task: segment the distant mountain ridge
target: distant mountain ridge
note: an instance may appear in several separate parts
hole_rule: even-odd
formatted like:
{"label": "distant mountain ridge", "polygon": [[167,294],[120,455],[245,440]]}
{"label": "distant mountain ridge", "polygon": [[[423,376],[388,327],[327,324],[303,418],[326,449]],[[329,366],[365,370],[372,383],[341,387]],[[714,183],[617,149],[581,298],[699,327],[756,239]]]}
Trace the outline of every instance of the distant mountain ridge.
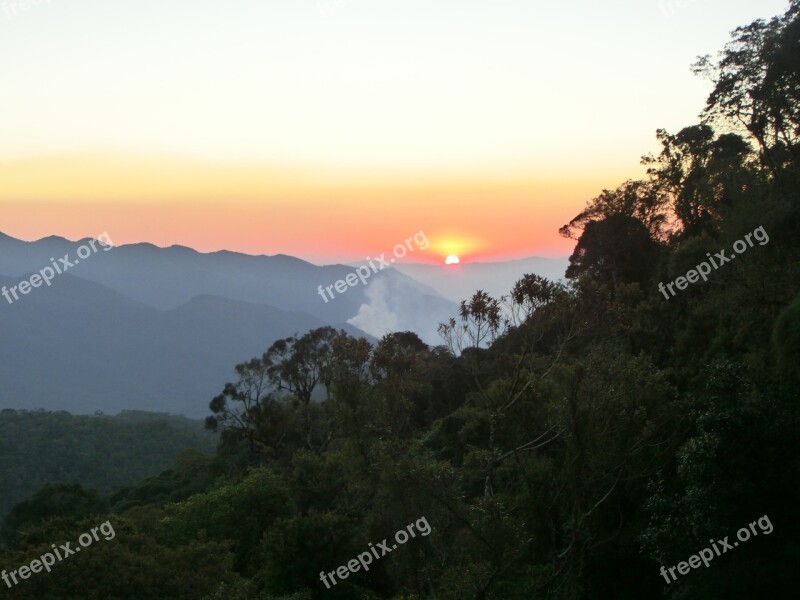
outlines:
{"label": "distant mountain ridge", "polygon": [[[204,253],[182,246],[158,247],[148,243],[138,243],[116,247],[110,251],[99,251],[69,271],[72,275],[101,284],[132,299],[162,310],[179,307],[198,295],[213,295],[250,303],[270,305],[284,310],[304,312],[328,323],[343,323],[356,315],[363,304],[369,304],[367,289],[377,281],[390,281],[396,293],[426,295],[432,314],[431,318],[419,322],[419,314],[403,314],[401,306],[397,306],[397,317],[402,326],[418,325],[422,337],[436,331],[439,318],[449,314],[456,308],[431,288],[421,288],[420,284],[389,268],[372,276],[367,286],[356,285],[326,304],[318,293],[318,285],[327,286],[353,272],[353,268],[345,265],[317,266],[297,258],[284,255],[255,256],[226,251]],[[74,256],[76,249],[87,240],[72,241],[53,236],[34,242],[26,242],[7,237],[0,240],[0,274],[13,277],[35,272],[50,264],[50,259],[68,254]]]}
{"label": "distant mountain ridge", "polygon": [[[41,408],[79,413],[112,412],[128,409],[163,411],[198,417],[205,416],[208,402],[232,376],[233,365],[262,353],[276,339],[328,324],[307,314],[209,296],[198,296],[179,308],[162,311],[131,300],[110,289],[66,274],[54,281],[51,288],[37,290],[13,305],[0,306],[0,330],[5,343],[0,345],[0,407]],[[363,332],[345,324],[339,324],[353,335],[364,336]],[[11,279],[0,276],[0,286],[13,284]]]}
{"label": "distant mountain ridge", "polygon": [[[234,376],[233,365],[263,353],[276,339],[329,325],[372,340],[392,331],[414,331],[429,344],[439,344],[437,325],[457,313],[456,300],[469,297],[478,288],[500,296],[526,271],[549,275],[564,270],[566,261],[542,259],[442,267],[433,265],[395,264],[325,303],[318,293],[318,286],[328,286],[354,272],[352,265],[317,266],[289,255],[253,256],[227,251],[204,253],[182,246],[160,248],[147,242],[98,250],[67,271],[10,304],[0,296],[0,301],[0,403],[0,407],[66,410],[74,413],[113,412],[129,409],[172,412],[194,417],[206,416],[208,401]],[[89,240],[70,241],[54,235],[29,243],[0,232],[0,286],[11,287],[66,255],[75,259],[78,247]]]}
{"label": "distant mountain ridge", "polygon": [[[390,330],[415,330],[429,342],[436,342],[436,325],[455,313],[455,305],[424,286],[391,269],[377,273],[366,285],[353,287],[325,304],[316,288],[342,279],[354,269],[343,265],[320,267],[290,256],[251,256],[225,251],[203,254],[186,247],[159,248],[150,244],[132,244],[96,252],[52,281],[51,286],[34,289],[11,304],[0,296],[0,333],[5,343],[0,345],[0,408],[42,408],[84,413],[130,409],[174,412],[196,417],[206,416],[208,401],[234,376],[233,365],[263,353],[275,339],[329,325],[371,339]],[[88,240],[71,241],[54,236],[33,242],[24,242],[0,233],[0,286],[12,287],[65,255],[75,258],[77,248]],[[392,299],[375,302],[389,289]],[[367,332],[347,322],[360,320]]]}

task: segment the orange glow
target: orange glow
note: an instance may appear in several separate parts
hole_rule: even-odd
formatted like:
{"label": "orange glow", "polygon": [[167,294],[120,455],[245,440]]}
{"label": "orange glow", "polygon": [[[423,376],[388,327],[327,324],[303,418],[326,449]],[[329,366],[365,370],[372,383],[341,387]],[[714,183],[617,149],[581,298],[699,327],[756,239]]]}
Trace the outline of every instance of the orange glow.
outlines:
{"label": "orange glow", "polygon": [[147,158],[123,156],[74,155],[0,163],[0,208],[3,218],[0,231],[27,241],[54,234],[74,239],[107,231],[116,244],[150,242],[160,246],[179,244],[205,251],[227,249],[254,254],[289,254],[319,263],[353,261],[385,252],[422,230],[430,242],[429,249],[408,254],[404,261],[440,263],[453,254],[468,262],[538,255],[563,256],[571,252],[573,242],[560,237],[556,230],[579,212],[598,191],[621,180],[621,174],[605,174],[579,181],[552,173],[415,173],[336,171],[309,168],[211,163],[174,158]]}

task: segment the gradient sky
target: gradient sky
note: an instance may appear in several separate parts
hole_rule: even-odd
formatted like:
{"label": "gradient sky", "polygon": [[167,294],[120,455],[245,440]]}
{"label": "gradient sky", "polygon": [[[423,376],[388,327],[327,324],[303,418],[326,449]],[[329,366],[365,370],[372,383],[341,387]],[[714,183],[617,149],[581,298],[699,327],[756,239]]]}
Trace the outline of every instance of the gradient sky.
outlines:
{"label": "gradient sky", "polygon": [[549,2],[533,0],[135,0],[46,0],[22,10],[13,0],[0,0],[1,109],[0,114],[0,231],[28,240],[54,234],[75,238],[108,232],[116,244],[147,241],[160,245],[183,244],[205,251],[224,248],[252,253],[287,253],[320,263],[353,260],[383,252],[422,229],[433,243],[424,259],[437,261],[450,252],[470,260],[569,254],[572,244],[556,231],[601,190],[641,174],[640,156],[656,149],[655,128],[675,130],[695,122],[710,86],[689,72],[696,55],[720,51],[733,27],[783,12],[784,0],[632,0]]}

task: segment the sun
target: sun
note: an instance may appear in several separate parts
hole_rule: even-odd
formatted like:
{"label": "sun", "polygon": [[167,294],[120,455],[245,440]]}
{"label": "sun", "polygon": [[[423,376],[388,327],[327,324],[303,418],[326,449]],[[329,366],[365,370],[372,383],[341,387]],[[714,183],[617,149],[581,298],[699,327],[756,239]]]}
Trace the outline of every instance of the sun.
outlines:
{"label": "sun", "polygon": [[454,255],[449,255],[445,260],[445,264],[448,265],[459,264],[460,260],[458,256]]}

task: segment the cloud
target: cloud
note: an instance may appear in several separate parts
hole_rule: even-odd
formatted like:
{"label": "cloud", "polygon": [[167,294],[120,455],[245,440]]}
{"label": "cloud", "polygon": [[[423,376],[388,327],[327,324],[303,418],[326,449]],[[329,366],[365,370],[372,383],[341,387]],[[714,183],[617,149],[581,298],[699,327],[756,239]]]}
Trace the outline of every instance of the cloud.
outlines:
{"label": "cloud", "polygon": [[370,303],[361,305],[356,316],[346,322],[379,339],[386,334],[398,330],[399,319],[389,306],[389,288],[386,282],[382,280],[375,280],[368,285],[365,294]]}
{"label": "cloud", "polygon": [[368,302],[361,305],[356,315],[346,322],[378,338],[392,332],[411,331],[415,333],[428,345],[437,345],[443,343],[438,334],[438,324],[446,321],[457,312],[457,305],[445,299],[433,290],[391,269],[381,273],[368,284],[365,293]]}

